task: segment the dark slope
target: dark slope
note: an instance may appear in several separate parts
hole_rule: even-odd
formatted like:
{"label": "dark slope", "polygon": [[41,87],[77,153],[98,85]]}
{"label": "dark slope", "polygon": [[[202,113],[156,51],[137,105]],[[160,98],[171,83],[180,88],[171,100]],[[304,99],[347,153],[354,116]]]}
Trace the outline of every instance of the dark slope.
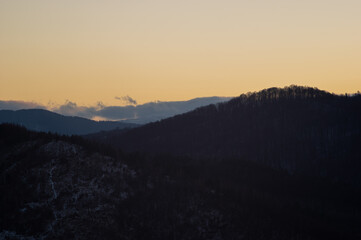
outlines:
{"label": "dark slope", "polygon": [[129,128],[137,126],[136,124],[126,123],[121,122],[103,121],[98,122],[83,118],[79,117],[75,117],[65,116],[45,110],[39,109],[32,109],[28,110],[19,110],[15,111],[7,110],[0,110],[0,123],[10,123],[19,124],[29,129],[37,131],[53,132],[55,133],[71,135],[74,134],[80,135],[93,133],[101,131],[110,130],[118,128]]}
{"label": "dark slope", "polygon": [[321,176],[341,176],[347,181],[357,180],[361,166],[361,96],[341,96],[328,93],[314,88],[292,86],[281,89],[273,88],[254,93],[244,94],[225,103],[203,107],[190,112],[154,123],[148,124],[119,135],[108,137],[108,142],[127,151],[141,151],[155,153],[170,153],[180,155],[216,157],[238,157],[288,171]]}
{"label": "dark slope", "polygon": [[[105,155],[104,150],[97,145],[91,144],[76,136],[69,137],[29,131],[22,127],[8,124],[0,124],[0,239],[104,239],[115,238],[116,228],[112,214],[118,203],[124,200],[129,191],[127,184],[135,172],[131,170],[121,161]],[[101,150],[101,154],[95,150]]]}
{"label": "dark slope", "polygon": [[361,239],[360,191],[350,186],[330,182],[317,178],[294,176],[284,172],[237,159],[196,159],[167,156],[140,156],[136,154],[125,155],[85,141],[78,137],[69,137],[43,133],[32,132],[18,126],[2,124],[0,130],[0,239],[178,239],[241,239],[245,240],[260,239],[328,239]]}

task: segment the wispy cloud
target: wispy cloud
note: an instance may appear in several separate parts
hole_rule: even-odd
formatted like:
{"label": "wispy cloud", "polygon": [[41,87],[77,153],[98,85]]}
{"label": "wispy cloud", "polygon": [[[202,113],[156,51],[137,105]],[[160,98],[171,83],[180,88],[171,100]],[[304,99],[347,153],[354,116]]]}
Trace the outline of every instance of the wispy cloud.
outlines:
{"label": "wispy cloud", "polygon": [[129,96],[127,94],[126,96],[118,97],[119,96],[113,97],[117,100],[118,100],[122,101],[125,105],[137,105],[137,101]]}

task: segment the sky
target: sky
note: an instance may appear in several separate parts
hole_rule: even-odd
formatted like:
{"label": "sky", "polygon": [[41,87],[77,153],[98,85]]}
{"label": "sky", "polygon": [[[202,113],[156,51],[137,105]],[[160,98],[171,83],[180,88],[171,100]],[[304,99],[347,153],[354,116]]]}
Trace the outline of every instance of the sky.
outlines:
{"label": "sky", "polygon": [[106,105],[122,105],[126,96],[140,104],[156,100],[165,101],[185,100],[197,97],[214,96],[237,96],[243,93],[271,87],[281,87],[293,84],[314,87],[336,93],[352,93],[361,90],[361,0],[249,0],[191,0],[176,1],[170,0],[129,1],[117,0],[0,0],[0,100],[11,100],[49,104],[71,101],[81,105],[91,105],[100,102]]}

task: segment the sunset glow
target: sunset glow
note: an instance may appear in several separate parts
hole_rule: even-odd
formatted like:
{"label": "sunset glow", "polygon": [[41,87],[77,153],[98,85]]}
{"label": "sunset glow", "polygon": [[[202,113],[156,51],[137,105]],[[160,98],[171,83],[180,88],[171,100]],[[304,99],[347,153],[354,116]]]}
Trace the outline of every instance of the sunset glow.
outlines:
{"label": "sunset glow", "polygon": [[176,1],[162,0],[150,1],[80,0],[76,1],[22,0],[0,1],[0,100],[12,100],[33,101],[44,104],[50,102],[63,103],[67,99],[82,105],[90,105],[100,101],[106,104],[121,104],[115,97],[129,95],[140,103],[158,100],[164,101],[181,100],[207,96],[237,96],[242,93],[275,86],[281,87],[293,84],[313,86],[335,93],[355,92],[361,88],[361,0],[338,1],[334,0],[276,1],[259,0],[255,1]]}

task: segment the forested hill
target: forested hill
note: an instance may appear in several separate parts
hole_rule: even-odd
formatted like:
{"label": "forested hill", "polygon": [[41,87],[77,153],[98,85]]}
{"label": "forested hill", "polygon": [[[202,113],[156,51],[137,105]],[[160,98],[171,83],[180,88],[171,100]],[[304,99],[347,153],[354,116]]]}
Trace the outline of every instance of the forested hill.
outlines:
{"label": "forested hill", "polygon": [[193,111],[134,129],[123,134],[115,135],[109,135],[107,141],[127,151],[141,151],[155,153],[169,153],[181,155],[216,157],[235,157],[253,161],[277,168],[285,169],[292,173],[296,172],[314,175],[331,176],[342,176],[346,180],[358,178],[361,158],[361,96],[357,94],[350,96],[333,94],[313,88],[307,87],[292,86],[283,88],[269,88],[259,92],[244,94],[227,102],[199,108]]}

